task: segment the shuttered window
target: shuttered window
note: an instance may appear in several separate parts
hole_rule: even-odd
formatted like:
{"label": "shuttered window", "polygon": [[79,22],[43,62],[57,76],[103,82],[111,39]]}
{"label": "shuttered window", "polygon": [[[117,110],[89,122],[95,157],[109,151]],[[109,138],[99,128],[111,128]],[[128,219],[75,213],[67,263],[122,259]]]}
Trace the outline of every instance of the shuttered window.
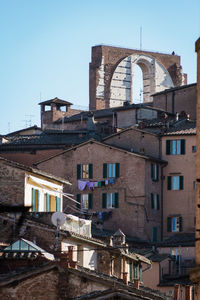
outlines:
{"label": "shuttered window", "polygon": [[152,163],[151,166],[151,177],[153,181],[158,181],[159,179],[159,165],[155,163]]}
{"label": "shuttered window", "polygon": [[119,197],[118,193],[103,193],[102,196],[102,208],[118,208],[119,206]]}
{"label": "shuttered window", "polygon": [[39,210],[39,190],[38,190],[34,188],[32,188],[32,211],[34,212],[38,212]]}
{"label": "shuttered window", "polygon": [[182,139],[178,140],[166,140],[166,155],[184,155],[185,153],[185,139]]}
{"label": "shuttered window", "polygon": [[167,185],[167,189],[170,190],[183,190],[184,188],[184,177],[182,176],[168,176]]}
{"label": "shuttered window", "polygon": [[92,209],[93,205],[92,201],[93,197],[93,195],[91,194],[77,194],[77,208],[85,210]]}
{"label": "shuttered window", "polygon": [[159,194],[153,193],[151,193],[151,208],[154,210],[159,210],[160,208],[159,198]]}
{"label": "shuttered window", "polygon": [[120,164],[118,163],[104,163],[103,166],[103,178],[118,178],[120,173]]}
{"label": "shuttered window", "polygon": [[182,232],[182,217],[180,216],[171,216],[173,217],[168,217],[167,220],[167,231],[170,232]]}
{"label": "shuttered window", "polygon": [[78,164],[77,167],[77,179],[92,179],[93,177],[93,165],[91,164]]}

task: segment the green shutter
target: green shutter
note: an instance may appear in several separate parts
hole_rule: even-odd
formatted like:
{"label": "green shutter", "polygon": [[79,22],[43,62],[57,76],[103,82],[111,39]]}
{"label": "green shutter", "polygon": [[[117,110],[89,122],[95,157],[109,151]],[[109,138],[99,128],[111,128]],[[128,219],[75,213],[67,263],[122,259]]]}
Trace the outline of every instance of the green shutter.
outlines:
{"label": "green shutter", "polygon": [[137,279],[138,279],[139,271],[139,265],[137,264],[136,266],[134,263],[134,278]]}
{"label": "green shutter", "polygon": [[60,212],[61,210],[61,198],[56,196],[56,211]]}
{"label": "green shutter", "polygon": [[130,281],[134,280],[133,279],[133,265],[131,261],[129,264]]}
{"label": "green shutter", "polygon": [[172,226],[171,221],[171,217],[168,217],[167,220],[167,232],[171,232],[172,231],[172,227],[171,224]]}
{"label": "green shutter", "polygon": [[154,204],[153,193],[151,193],[151,208],[154,209]]}
{"label": "green shutter", "polygon": [[143,282],[142,271],[142,267],[141,265],[139,271],[140,269],[140,282]]}
{"label": "green shutter", "polygon": [[103,165],[103,178],[107,178],[107,165],[105,162]]}
{"label": "green shutter", "polygon": [[77,194],[77,201],[78,203],[76,205],[79,210],[81,207],[81,195],[79,194]]}
{"label": "green shutter", "polygon": [[168,176],[167,179],[167,189],[170,190],[171,190],[171,176]]}
{"label": "green shutter", "polygon": [[104,193],[102,195],[102,208],[106,208],[107,207],[106,203],[107,195],[108,194]]}
{"label": "green shutter", "polygon": [[157,163],[156,167],[157,171],[157,174],[156,181],[160,180],[159,179],[159,165]]}
{"label": "green shutter", "polygon": [[93,177],[93,165],[91,164],[89,164],[89,179],[92,179]]}
{"label": "green shutter", "polygon": [[120,177],[119,176],[120,168],[120,164],[118,163],[116,163],[116,178]]}
{"label": "green shutter", "polygon": [[153,181],[153,163],[151,163],[151,177]]}
{"label": "green shutter", "polygon": [[81,164],[77,164],[77,179],[81,179]]}
{"label": "green shutter", "polygon": [[152,242],[157,242],[157,227],[155,226],[154,225],[153,230]]}
{"label": "green shutter", "polygon": [[161,209],[160,208],[159,195],[158,193],[157,195],[157,210]]}
{"label": "green shutter", "polygon": [[115,193],[115,208],[118,208],[119,206],[119,198],[118,193]]}
{"label": "green shutter", "polygon": [[170,154],[171,140],[166,140],[166,155],[170,155]]}
{"label": "green shutter", "polygon": [[93,195],[91,194],[89,194],[89,199],[88,208],[91,209],[92,209],[92,203],[93,205],[92,201]]}
{"label": "green shutter", "polygon": [[36,208],[37,213],[39,210],[39,190],[36,190],[37,197]]}
{"label": "green shutter", "polygon": [[35,203],[36,205],[36,195],[35,190],[36,189],[32,188],[32,211],[35,212],[36,210]]}
{"label": "green shutter", "polygon": [[180,178],[180,190],[183,190],[184,188],[184,180],[183,176],[178,177]]}
{"label": "green shutter", "polygon": [[182,223],[182,217],[180,215],[179,220],[179,231],[182,232],[183,230],[183,226],[182,225],[183,221]]}
{"label": "green shutter", "polygon": [[46,211],[49,212],[50,210],[50,196],[47,192],[46,194]]}
{"label": "green shutter", "polygon": [[185,154],[185,139],[181,139],[181,155]]}

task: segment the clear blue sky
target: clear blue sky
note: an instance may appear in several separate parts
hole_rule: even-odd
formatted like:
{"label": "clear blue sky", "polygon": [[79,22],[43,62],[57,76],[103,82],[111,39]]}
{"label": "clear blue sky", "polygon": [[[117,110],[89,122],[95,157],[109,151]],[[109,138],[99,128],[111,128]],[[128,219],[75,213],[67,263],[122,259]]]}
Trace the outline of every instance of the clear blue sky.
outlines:
{"label": "clear blue sky", "polygon": [[91,59],[91,47],[98,44],[108,44],[135,49],[140,47],[140,29],[142,25],[142,49],[169,53],[173,51],[180,56],[184,73],[188,73],[188,83],[196,82],[196,56],[194,48],[195,42],[200,35],[200,0],[170,0],[166,1],[154,0],[145,0],[141,1],[127,0],[0,0],[0,92],[1,102],[0,135],[26,127],[31,114],[32,125],[36,124],[40,126],[40,112],[39,108],[40,96],[42,101],[56,97],[69,101],[77,105],[88,106],[89,98],[89,63]]}

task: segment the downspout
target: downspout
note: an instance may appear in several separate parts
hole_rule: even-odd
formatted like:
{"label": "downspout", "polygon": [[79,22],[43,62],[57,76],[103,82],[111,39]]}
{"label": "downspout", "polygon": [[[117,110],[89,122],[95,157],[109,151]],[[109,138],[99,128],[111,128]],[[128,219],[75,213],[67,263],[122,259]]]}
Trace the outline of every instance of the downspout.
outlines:
{"label": "downspout", "polygon": [[164,212],[163,214],[163,189],[164,179],[163,170],[165,166],[166,168],[166,163],[165,165],[161,165],[161,242],[163,239],[163,226],[164,228],[163,223],[164,220],[163,219]]}
{"label": "downspout", "polygon": [[172,91],[172,113],[174,113],[175,103],[175,93],[176,92]]}

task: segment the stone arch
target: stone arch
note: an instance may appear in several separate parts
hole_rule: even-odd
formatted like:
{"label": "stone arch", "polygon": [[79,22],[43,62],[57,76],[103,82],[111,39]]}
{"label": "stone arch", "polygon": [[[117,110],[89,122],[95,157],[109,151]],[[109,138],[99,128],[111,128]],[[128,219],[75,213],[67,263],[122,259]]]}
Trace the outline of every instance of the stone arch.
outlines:
{"label": "stone arch", "polygon": [[143,76],[143,101],[147,102],[151,101],[151,96],[152,94],[174,86],[172,79],[168,72],[164,67],[159,61],[159,60],[149,55],[143,54],[132,54],[122,59],[117,65],[112,75],[110,83],[110,100],[109,107],[121,106],[125,102],[132,102],[134,90],[132,85],[134,73],[134,65],[138,64],[137,65],[141,68]]}

